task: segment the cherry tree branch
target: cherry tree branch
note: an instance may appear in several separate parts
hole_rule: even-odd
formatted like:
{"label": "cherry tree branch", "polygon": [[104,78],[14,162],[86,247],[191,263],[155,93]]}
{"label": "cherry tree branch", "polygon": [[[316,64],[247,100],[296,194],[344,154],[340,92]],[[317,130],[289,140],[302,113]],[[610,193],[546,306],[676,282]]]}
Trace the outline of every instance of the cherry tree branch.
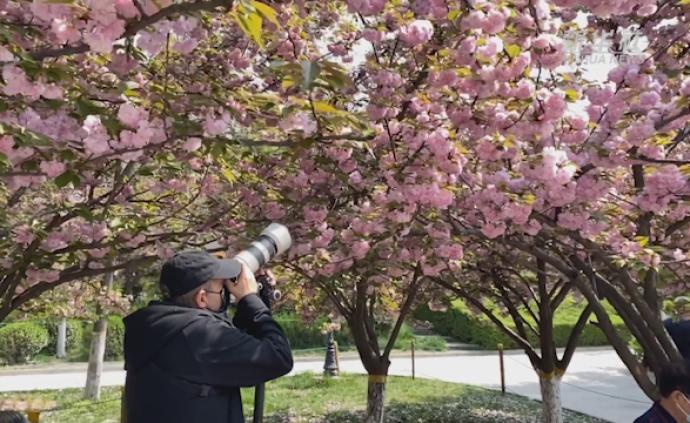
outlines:
{"label": "cherry tree branch", "polygon": [[403,322],[409,313],[410,310],[424,279],[421,274],[421,264],[418,262],[412,277],[412,281],[407,293],[407,297],[403,305],[400,310],[398,317],[385,347],[384,348],[383,357],[388,358],[400,331]]}
{"label": "cherry tree branch", "polygon": [[[198,1],[183,3],[177,3],[162,9],[152,15],[144,16],[141,19],[128,23],[124,32],[120,38],[130,37],[135,35],[140,31],[150,26],[163,19],[176,14],[187,14],[207,10],[212,10],[221,7],[231,8],[234,2],[233,0],[211,0],[207,1]],[[48,49],[38,50],[29,54],[34,60],[41,61],[45,59],[84,53],[88,52],[91,48],[83,42],[77,45],[52,49]]]}

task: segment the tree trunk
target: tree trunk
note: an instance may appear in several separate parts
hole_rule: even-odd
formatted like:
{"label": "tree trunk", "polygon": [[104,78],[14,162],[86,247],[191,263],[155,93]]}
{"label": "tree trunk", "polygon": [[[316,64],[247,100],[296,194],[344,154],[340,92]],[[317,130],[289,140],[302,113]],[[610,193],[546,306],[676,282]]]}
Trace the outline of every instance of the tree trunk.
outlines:
{"label": "tree trunk", "polygon": [[67,326],[67,322],[66,318],[61,318],[58,325],[57,337],[56,354],[58,358],[66,358],[66,348]]}
{"label": "tree trunk", "polygon": [[560,387],[561,383],[561,377],[553,374],[540,374],[540,385],[542,400],[542,414],[544,423],[563,423],[563,418]]}
{"label": "tree trunk", "polygon": [[106,317],[102,316],[95,322],[92,337],[90,350],[86,384],[84,397],[88,399],[97,400],[100,398],[100,381],[102,372],[106,342],[107,326],[107,321]]}
{"label": "tree trunk", "polygon": [[[98,400],[100,397],[100,382],[102,371],[106,344],[107,326],[107,317],[98,304],[97,309],[98,320],[94,324],[94,330],[92,336],[87,373],[87,377],[84,395],[86,399]],[[105,276],[102,283],[108,292],[113,282],[113,273],[109,272]]]}
{"label": "tree trunk", "polygon": [[381,382],[386,378],[376,375],[370,375],[368,384],[367,407],[367,412],[366,423],[383,423],[384,413],[385,382]]}

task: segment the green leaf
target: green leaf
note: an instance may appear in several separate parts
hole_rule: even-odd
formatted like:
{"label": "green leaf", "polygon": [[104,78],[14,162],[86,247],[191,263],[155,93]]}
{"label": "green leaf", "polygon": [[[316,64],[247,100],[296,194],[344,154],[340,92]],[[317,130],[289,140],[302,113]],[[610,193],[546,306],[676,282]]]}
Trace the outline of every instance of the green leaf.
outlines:
{"label": "green leaf", "polygon": [[143,166],[136,172],[140,175],[145,176],[152,176],[154,173],[154,168],[151,166]]}
{"label": "green leaf", "polygon": [[268,20],[276,26],[280,27],[280,23],[277,18],[277,14],[275,10],[270,6],[260,2],[256,1],[252,1],[253,6],[259,14]]}
{"label": "green leaf", "polygon": [[103,107],[99,106],[93,102],[82,97],[77,99],[75,103],[76,108],[77,112],[81,117],[85,117],[89,115],[95,115],[103,113],[104,109]]}
{"label": "green leaf", "polygon": [[517,57],[522,51],[521,47],[518,45],[514,44],[510,44],[505,47],[505,49],[508,55],[511,59]]}
{"label": "green leaf", "polygon": [[0,153],[0,167],[12,168],[12,163],[10,162],[8,158],[4,153]]}
{"label": "green leaf", "polygon": [[61,161],[65,162],[66,161],[70,161],[75,160],[77,156],[76,155],[73,151],[69,150],[61,150],[59,154]]}
{"label": "green leaf", "polygon": [[33,78],[36,77],[41,70],[41,64],[32,59],[24,59],[18,64],[26,73],[28,75]]}
{"label": "green leaf", "polygon": [[70,75],[67,69],[63,67],[58,65],[53,65],[55,66],[50,66],[46,69],[45,74],[49,81],[56,82],[61,81],[67,79]]}
{"label": "green leaf", "polygon": [[104,116],[100,119],[103,125],[111,136],[116,136],[125,128],[118,119],[108,116]]}
{"label": "green leaf", "polygon": [[580,97],[580,95],[578,91],[574,89],[567,89],[565,92],[565,96],[566,100],[570,102],[573,102],[577,101]]}
{"label": "green leaf", "polygon": [[43,135],[26,130],[22,130],[22,132],[16,133],[14,135],[16,141],[21,145],[36,146],[49,147],[53,145],[52,141]]}
{"label": "green leaf", "polygon": [[642,248],[646,247],[649,243],[649,237],[645,236],[636,236],[635,239]]}
{"label": "green leaf", "polygon": [[447,19],[452,22],[454,21],[460,16],[461,12],[459,9],[455,9],[448,12]]}
{"label": "green leaf", "polygon": [[45,100],[46,105],[52,110],[56,110],[60,109],[63,105],[65,103],[61,100],[57,99],[51,99],[49,100]]}
{"label": "green leaf", "polygon": [[301,62],[303,82],[302,83],[302,88],[306,91],[310,91],[312,87],[314,82],[321,72],[321,68],[318,62],[312,61],[305,61]]}
{"label": "green leaf", "polygon": [[352,86],[352,81],[349,75],[343,68],[336,64],[328,61],[324,61],[321,65],[323,70],[320,74],[320,78],[326,82],[334,88],[343,88]]}
{"label": "green leaf", "polygon": [[341,111],[326,102],[322,101],[315,101],[314,100],[313,105],[315,111],[321,113],[338,113]]}
{"label": "green leaf", "polygon": [[65,187],[70,184],[75,188],[79,186],[80,182],[80,178],[77,174],[70,170],[69,170],[56,177],[55,181],[54,181],[57,187],[61,188]]}
{"label": "green leaf", "polygon": [[235,14],[236,20],[243,31],[250,38],[258,45],[263,48],[262,28],[263,19],[259,13],[254,12],[246,13],[243,8],[238,14]]}

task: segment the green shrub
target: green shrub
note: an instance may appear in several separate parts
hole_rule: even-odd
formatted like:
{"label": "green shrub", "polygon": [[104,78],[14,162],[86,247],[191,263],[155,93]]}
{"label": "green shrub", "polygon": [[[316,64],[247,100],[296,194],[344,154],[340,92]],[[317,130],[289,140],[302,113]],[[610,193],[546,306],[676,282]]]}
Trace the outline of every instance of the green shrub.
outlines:
{"label": "green shrub", "polygon": [[[415,349],[421,351],[447,351],[447,342],[441,337],[436,335],[424,336],[415,335],[411,327],[404,322],[395,341],[394,349],[403,351],[407,351],[411,350],[411,344],[413,339],[415,342]],[[388,339],[389,333],[386,333],[387,336],[379,338],[379,344],[382,349],[384,347]]]}
{"label": "green shrub", "polygon": [[[415,317],[432,323],[436,332],[446,336],[450,336],[462,342],[475,344],[487,349],[495,349],[500,342],[506,348],[517,348],[517,344],[484,315],[477,314],[470,310],[463,301],[455,300],[446,312],[433,312],[425,305],[418,308],[415,313]],[[573,327],[576,323],[585,304],[579,303],[572,298],[567,298],[557,310],[554,319],[554,339],[557,347],[562,347],[566,345]],[[586,325],[578,341],[578,346],[596,346],[609,345],[606,337],[598,327],[590,323]],[[613,324],[621,335],[625,338],[631,337],[621,318],[617,316],[610,305],[605,304]],[[506,326],[514,330],[514,325],[510,316],[501,316],[494,305],[486,304],[489,308],[495,312]],[[528,340],[534,345],[538,345],[538,339],[533,333],[529,332]],[[524,316],[532,323],[531,319],[525,312]]]}
{"label": "green shrub", "polygon": [[43,327],[37,324],[30,322],[19,322],[9,324],[0,328],[0,359],[9,364],[19,364],[28,362],[48,344],[49,338],[47,330]]}
{"label": "green shrub", "polygon": [[108,323],[106,337],[105,360],[119,360],[123,358],[124,352],[124,324],[121,316],[117,316],[113,315],[108,317]]}
{"label": "green shrub", "polygon": [[[321,326],[325,319],[321,319],[309,325],[306,324],[294,314],[290,313],[279,313],[274,316],[275,320],[279,323],[288,339],[293,350],[319,348],[325,348],[326,344],[326,335],[321,332]],[[345,329],[335,333],[335,338],[340,347],[353,345],[348,331]]]}
{"label": "green shrub", "polygon": [[[84,333],[84,324],[82,321],[71,319],[67,319],[66,344],[66,352],[71,353],[77,352],[81,349]],[[57,346],[58,330],[60,319],[43,320],[42,324],[46,329],[48,331],[49,339],[48,345],[44,348],[43,352],[50,355],[55,355],[57,351]]]}

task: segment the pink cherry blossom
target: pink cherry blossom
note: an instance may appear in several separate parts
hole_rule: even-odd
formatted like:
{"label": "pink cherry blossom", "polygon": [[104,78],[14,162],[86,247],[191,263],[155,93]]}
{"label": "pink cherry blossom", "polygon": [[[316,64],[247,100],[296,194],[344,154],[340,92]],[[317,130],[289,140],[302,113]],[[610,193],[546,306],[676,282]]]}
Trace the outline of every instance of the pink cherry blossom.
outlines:
{"label": "pink cherry blossom", "polygon": [[380,43],[383,39],[383,33],[379,31],[372,29],[366,29],[362,31],[362,37],[366,40],[376,45]]}
{"label": "pink cherry blossom", "polygon": [[204,133],[209,136],[214,136],[221,135],[225,133],[228,127],[230,120],[230,116],[227,112],[223,112],[220,118],[216,117],[213,113],[209,113],[203,123]]}
{"label": "pink cherry blossom", "polygon": [[32,243],[35,238],[35,236],[31,230],[27,225],[21,225],[13,230],[13,240],[18,243],[22,245],[27,246]]}
{"label": "pink cherry blossom", "polygon": [[370,244],[366,241],[355,241],[351,246],[351,252],[355,259],[360,259],[364,258],[370,249]]}
{"label": "pink cherry blossom", "polygon": [[46,174],[46,177],[53,178],[61,174],[65,171],[65,164],[60,162],[52,160],[54,161],[45,161],[41,162],[40,167],[41,171]]}
{"label": "pink cherry blossom", "polygon": [[124,124],[132,128],[138,128],[141,122],[148,120],[148,111],[142,108],[135,106],[130,103],[124,103],[119,106],[117,117]]}
{"label": "pink cherry blossom", "polygon": [[2,46],[0,46],[0,64],[4,62],[12,62],[15,60],[14,56],[6,47]]}
{"label": "pink cherry blossom", "polygon": [[506,226],[504,222],[493,222],[491,223],[487,223],[482,226],[481,231],[486,237],[490,239],[494,239],[504,234],[506,230]]}
{"label": "pink cherry blossom", "polygon": [[398,33],[400,39],[410,47],[412,47],[429,42],[434,34],[434,28],[432,23],[427,20],[415,20],[415,21],[400,29]]}
{"label": "pink cherry blossom", "polygon": [[108,143],[109,138],[106,130],[103,126],[100,120],[100,117],[91,115],[86,118],[82,127],[86,135],[83,140],[84,145],[86,149],[90,154],[97,155],[110,151],[110,146]]}
{"label": "pink cherry blossom", "polygon": [[463,251],[463,246],[460,244],[445,244],[440,246],[440,247],[436,249],[436,254],[441,257],[453,260],[457,260],[462,259],[464,254]]}
{"label": "pink cherry blossom", "polygon": [[60,277],[60,271],[51,269],[41,269],[29,268],[26,273],[27,282],[31,285],[41,282],[45,282],[50,283],[58,281]]}
{"label": "pink cherry blossom", "polygon": [[65,19],[61,18],[57,18],[51,21],[51,30],[55,35],[59,44],[69,44],[79,42],[81,35],[79,31],[72,23]]}
{"label": "pink cherry blossom", "polygon": [[49,252],[51,252],[67,247],[67,242],[63,233],[57,232],[51,232],[46,238],[41,245],[41,248]]}
{"label": "pink cherry blossom", "polygon": [[115,7],[118,13],[125,18],[129,19],[137,17],[140,13],[134,4],[133,0],[115,0]]}
{"label": "pink cherry blossom", "polygon": [[279,127],[285,131],[291,131],[298,130],[303,132],[304,136],[310,136],[316,132],[317,128],[316,123],[310,115],[305,112],[302,112],[291,115],[289,118],[284,119],[279,123]]}
{"label": "pink cherry blossom", "polygon": [[194,137],[190,137],[192,138],[187,139],[183,145],[183,149],[186,151],[191,152],[198,150],[202,145],[202,141],[200,138]]}
{"label": "pink cherry blossom", "polygon": [[386,4],[386,0],[347,0],[348,10],[353,13],[360,13],[365,16],[374,15],[382,12]]}

